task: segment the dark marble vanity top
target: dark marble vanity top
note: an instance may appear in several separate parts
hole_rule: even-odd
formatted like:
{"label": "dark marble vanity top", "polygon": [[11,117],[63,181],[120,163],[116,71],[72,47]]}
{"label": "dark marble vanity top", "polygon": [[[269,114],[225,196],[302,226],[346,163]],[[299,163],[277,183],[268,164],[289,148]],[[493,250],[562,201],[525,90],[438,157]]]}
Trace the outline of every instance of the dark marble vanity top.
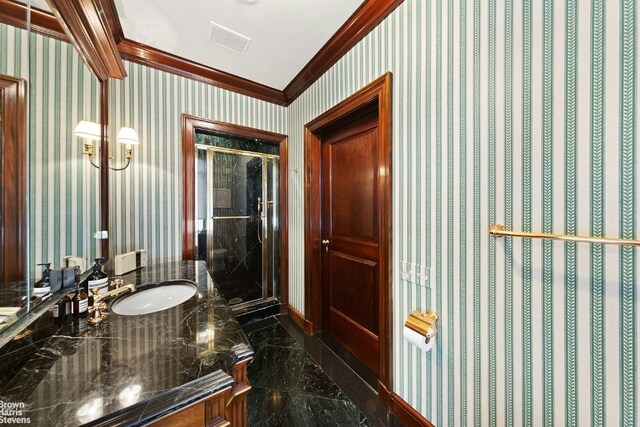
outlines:
{"label": "dark marble vanity top", "polygon": [[154,284],[173,279],[184,279],[197,282],[197,293],[187,301],[173,308],[145,315],[123,316],[112,313],[99,325],[93,326],[84,319],[67,318],[64,323],[56,322],[50,310],[31,324],[0,350],[0,400],[6,409],[8,402],[17,404],[23,418],[29,418],[30,425],[43,426],[110,425],[135,425],[150,421],[233,384],[230,372],[235,364],[253,356],[253,351],[227,303],[217,290],[203,262],[182,261],[147,267],[123,276],[125,284],[136,283],[139,291]]}

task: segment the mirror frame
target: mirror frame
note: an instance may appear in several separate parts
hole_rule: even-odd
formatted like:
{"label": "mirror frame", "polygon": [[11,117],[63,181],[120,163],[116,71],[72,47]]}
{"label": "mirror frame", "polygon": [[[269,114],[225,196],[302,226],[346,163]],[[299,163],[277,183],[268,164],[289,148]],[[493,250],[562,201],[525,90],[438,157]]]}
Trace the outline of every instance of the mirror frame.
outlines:
{"label": "mirror frame", "polygon": [[0,282],[4,283],[25,280],[27,276],[25,255],[27,244],[26,188],[27,104],[27,84],[26,80],[5,75],[0,75],[0,88],[2,108],[2,147],[1,154],[2,168],[0,172],[2,185],[0,192],[2,211],[2,231],[0,235],[2,242],[2,264],[0,272]]}

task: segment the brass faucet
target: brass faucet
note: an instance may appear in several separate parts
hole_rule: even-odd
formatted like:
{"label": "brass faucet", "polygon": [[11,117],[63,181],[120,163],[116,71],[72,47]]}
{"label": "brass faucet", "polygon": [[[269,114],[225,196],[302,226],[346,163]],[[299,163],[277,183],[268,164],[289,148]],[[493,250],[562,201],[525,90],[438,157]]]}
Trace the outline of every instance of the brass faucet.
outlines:
{"label": "brass faucet", "polygon": [[114,298],[126,293],[130,292],[132,293],[136,291],[136,286],[133,284],[124,285],[123,279],[117,279],[112,282],[113,290],[101,294],[98,288],[93,288],[91,291],[94,297],[93,306],[89,308],[89,312],[92,314],[88,321],[93,324],[98,324],[104,320],[107,316],[102,312],[107,306],[105,300],[109,298]]}

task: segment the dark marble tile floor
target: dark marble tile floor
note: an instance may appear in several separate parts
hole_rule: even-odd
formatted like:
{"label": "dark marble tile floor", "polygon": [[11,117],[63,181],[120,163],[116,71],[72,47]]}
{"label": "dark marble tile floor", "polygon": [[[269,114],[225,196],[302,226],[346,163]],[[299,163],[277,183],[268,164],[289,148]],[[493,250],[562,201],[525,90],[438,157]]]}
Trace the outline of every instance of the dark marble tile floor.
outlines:
{"label": "dark marble tile floor", "polygon": [[248,414],[250,426],[399,426],[403,426],[393,415],[388,414],[378,399],[376,392],[328,346],[316,336],[312,337],[306,335],[286,316],[276,316],[242,326],[255,352],[254,360],[250,363],[248,371],[249,379],[253,387],[248,396]]}

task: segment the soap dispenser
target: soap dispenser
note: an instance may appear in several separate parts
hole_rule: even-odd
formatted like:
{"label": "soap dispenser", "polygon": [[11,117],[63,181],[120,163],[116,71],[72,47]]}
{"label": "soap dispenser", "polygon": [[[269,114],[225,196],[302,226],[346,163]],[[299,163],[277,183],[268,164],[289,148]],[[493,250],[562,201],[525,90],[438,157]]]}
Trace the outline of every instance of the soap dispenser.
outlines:
{"label": "soap dispenser", "polygon": [[36,283],[33,290],[34,294],[39,296],[47,294],[51,291],[50,282],[50,278],[51,268],[50,270],[51,263],[42,263],[36,265],[41,266],[45,266],[43,271],[43,275],[41,279]]}
{"label": "soap dispenser", "polygon": [[95,263],[93,267],[93,271],[87,279],[87,285],[85,291],[88,295],[91,288],[102,288],[108,286],[108,275],[102,271],[102,266],[101,262],[104,258],[96,258]]}

